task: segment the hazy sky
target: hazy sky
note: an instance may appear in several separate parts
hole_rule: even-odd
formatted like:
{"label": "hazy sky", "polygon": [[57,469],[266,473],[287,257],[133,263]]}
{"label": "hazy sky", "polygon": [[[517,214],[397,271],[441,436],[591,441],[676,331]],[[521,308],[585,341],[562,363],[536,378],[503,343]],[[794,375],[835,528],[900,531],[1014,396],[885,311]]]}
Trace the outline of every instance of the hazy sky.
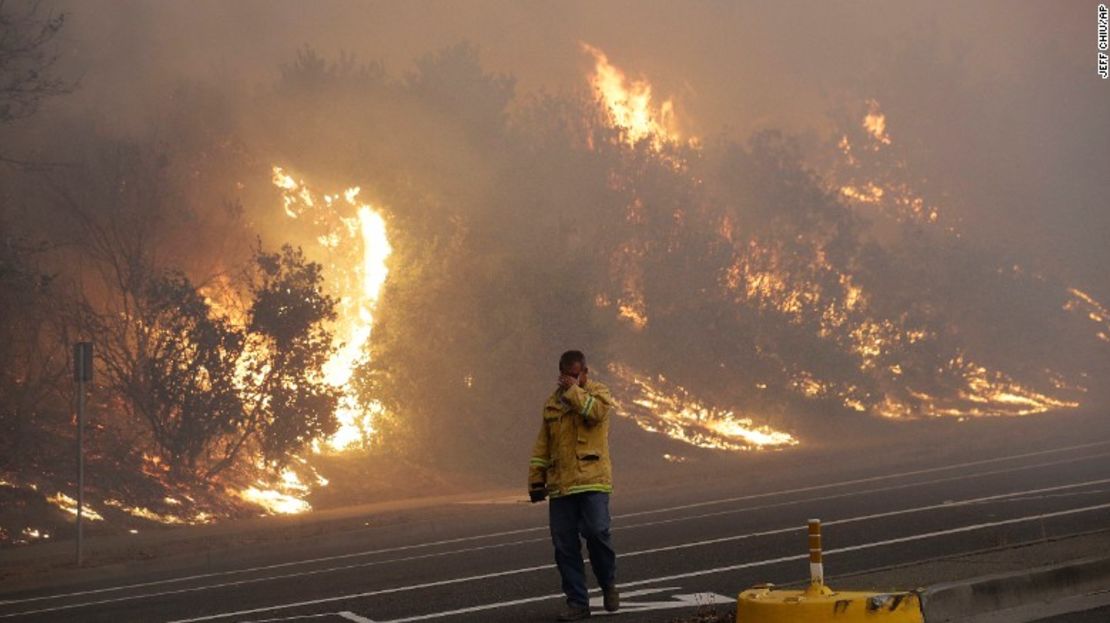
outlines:
{"label": "hazy sky", "polygon": [[875,67],[907,41],[935,38],[940,49],[961,49],[969,72],[991,76],[1022,73],[1054,46],[1094,74],[1094,7],[1090,3],[878,2],[743,3],[739,2],[533,2],[529,1],[407,2],[264,0],[166,2],[83,0],[59,3],[71,13],[69,37],[75,58],[87,67],[90,88],[99,76],[114,76],[116,80],[212,76],[212,72],[245,72],[259,82],[270,78],[297,47],[308,44],[331,56],[345,50],[364,60],[384,60],[391,72],[403,72],[418,56],[464,39],[479,44],[490,68],[514,74],[523,90],[579,85],[589,61],[578,44],[586,41],[607,51],[616,64],[651,78],[661,94],[674,96],[689,115],[689,123],[704,130],[810,120],[828,105],[819,97],[866,80]]}

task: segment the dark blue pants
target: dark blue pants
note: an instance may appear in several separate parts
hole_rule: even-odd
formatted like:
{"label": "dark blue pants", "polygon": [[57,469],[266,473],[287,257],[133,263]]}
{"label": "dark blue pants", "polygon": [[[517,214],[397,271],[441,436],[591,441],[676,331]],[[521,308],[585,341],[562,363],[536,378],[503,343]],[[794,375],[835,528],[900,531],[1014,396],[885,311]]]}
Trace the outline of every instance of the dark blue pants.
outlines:
{"label": "dark blue pants", "polygon": [[555,550],[555,560],[562,579],[562,588],[570,605],[584,608],[589,602],[587,592],[584,562],[581,553],[580,536],[585,539],[591,565],[599,585],[603,588],[612,587],[615,581],[616,557],[610,534],[609,494],[601,492],[585,492],[551,499],[549,503],[550,529]]}

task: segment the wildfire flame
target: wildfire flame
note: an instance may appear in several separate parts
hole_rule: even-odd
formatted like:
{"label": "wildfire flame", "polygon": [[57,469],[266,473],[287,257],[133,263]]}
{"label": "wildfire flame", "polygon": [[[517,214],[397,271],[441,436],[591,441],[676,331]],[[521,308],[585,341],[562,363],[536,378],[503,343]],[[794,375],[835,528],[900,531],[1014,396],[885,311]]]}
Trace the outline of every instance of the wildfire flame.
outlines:
{"label": "wildfire flame", "polygon": [[[373,325],[373,313],[388,273],[387,260],[392,252],[384,219],[372,205],[359,200],[360,187],[351,187],[333,195],[317,195],[304,182],[289,175],[282,167],[273,166],[273,185],[281,190],[284,213],[291,218],[311,217],[314,224],[323,227],[325,232],[315,239],[326,258],[325,269],[339,299],[338,317],[335,323],[336,351],[324,367],[325,381],[342,391],[337,413],[341,428],[325,442],[331,450],[344,450],[372,435],[374,417],[381,413],[381,407],[376,404],[367,409],[361,408],[349,384],[353,372],[366,355]],[[353,216],[344,215],[353,211]]]}
{"label": "wildfire flame", "polygon": [[863,127],[872,138],[880,144],[887,145],[891,145],[891,139],[886,130],[886,116],[881,112],[879,104],[876,100],[872,99],[867,101],[868,107],[868,112],[865,116],[862,123]]}
{"label": "wildfire flame", "polygon": [[962,376],[965,384],[953,397],[940,397],[909,389],[911,401],[897,400],[888,395],[875,410],[876,414],[887,418],[904,419],[918,417],[990,417],[1035,415],[1053,410],[1078,408],[1079,402],[1053,397],[1022,386],[1003,372],[989,370],[960,354],[948,362],[948,367]]}
{"label": "wildfire flame", "polygon": [[[903,376],[901,364],[889,360],[918,342],[934,340],[938,336],[919,327],[908,326],[904,321],[873,317],[871,294],[853,280],[852,276],[831,265],[819,248],[814,264],[800,273],[788,269],[781,248],[754,242],[737,246],[733,264],[724,276],[723,285],[734,293],[738,303],[754,303],[763,310],[776,312],[791,322],[800,324],[819,313],[819,337],[836,342],[842,348],[856,356],[861,371],[876,378],[888,380]],[[906,397],[896,397],[889,392],[872,395],[853,385],[829,383],[804,370],[792,370],[788,387],[808,399],[834,399],[850,410],[891,418],[938,417],[1021,416],[1079,407],[1078,402],[1048,395],[1021,385],[1005,374],[977,364],[960,351],[937,372],[961,381],[952,396],[940,397],[906,387]],[[1093,320],[1110,317],[1098,304],[1074,291],[1070,309],[1081,309]],[[1058,389],[1062,389],[1049,372],[1049,380]]]}
{"label": "wildfire flame", "polygon": [[[76,516],[78,511],[78,501],[60,491],[53,495],[46,498],[49,503],[69,514]],[[82,509],[82,518],[93,521],[102,521],[103,517],[86,503]]]}
{"label": "wildfire flame", "polygon": [[296,514],[311,511],[311,506],[308,502],[290,494],[284,493],[275,489],[262,489],[252,486],[237,493],[243,499],[263,507],[270,514]]}
{"label": "wildfire flame", "polygon": [[[872,179],[860,180],[856,179],[840,185],[839,192],[850,204],[875,206],[886,210],[898,219],[909,219],[915,222],[933,224],[939,221],[940,213],[937,207],[929,203],[905,183]],[[860,124],[865,135],[862,141],[863,153],[857,157],[852,141],[846,135],[841,137],[838,145],[848,177],[854,178],[861,173],[863,161],[871,158],[867,153],[877,154],[894,144],[887,128],[887,117],[877,100],[869,98],[866,102],[867,110]],[[902,169],[906,165],[902,160],[894,159],[895,170]],[[954,233],[954,228],[948,230]]]}
{"label": "wildfire flame", "polygon": [[[139,506],[131,506],[117,499],[105,499],[104,504],[121,510],[134,517],[169,525],[201,524],[210,522],[213,518],[210,514],[202,512],[191,518],[184,518],[177,515],[166,513],[159,513],[148,508]],[[173,505],[181,505],[173,498],[166,498],[167,503]]]}
{"label": "wildfire flame", "polygon": [[663,376],[652,379],[639,375],[625,365],[615,364],[608,367],[617,378],[626,384],[625,395],[632,395],[631,403],[640,409],[622,410],[622,414],[633,418],[640,427],[650,432],[660,432],[672,438],[698,447],[725,450],[744,450],[778,448],[798,445],[798,440],[786,432],[777,431],[766,425],[757,425],[750,417],[739,417],[732,411],[710,407],[690,397],[688,391],[678,385],[663,389],[668,383]]}
{"label": "wildfire flame", "polygon": [[[252,486],[240,491],[232,492],[242,499],[260,506],[264,508],[268,514],[297,514],[312,510],[311,505],[302,498],[310,492],[310,486],[302,481],[300,475],[292,469],[287,467],[280,474],[276,480],[260,479]],[[317,485],[326,486],[328,481],[313,471]],[[307,469],[311,470],[303,459],[298,459]]]}
{"label": "wildfire flame", "polygon": [[624,139],[630,146],[646,138],[654,148],[658,149],[665,143],[679,141],[679,135],[675,128],[674,100],[668,99],[657,105],[653,104],[652,85],[644,79],[630,80],[623,71],[612,64],[605,53],[593,46],[582,43],[582,49],[594,58],[594,72],[589,76],[589,81],[607,108],[612,124],[621,130]]}
{"label": "wildfire flame", "polygon": [[1110,311],[1104,306],[1088,294],[1076,288],[1069,288],[1068,292],[1073,298],[1063,305],[1065,310],[1083,313],[1089,320],[1097,325],[1096,335],[1101,341],[1110,343]]}

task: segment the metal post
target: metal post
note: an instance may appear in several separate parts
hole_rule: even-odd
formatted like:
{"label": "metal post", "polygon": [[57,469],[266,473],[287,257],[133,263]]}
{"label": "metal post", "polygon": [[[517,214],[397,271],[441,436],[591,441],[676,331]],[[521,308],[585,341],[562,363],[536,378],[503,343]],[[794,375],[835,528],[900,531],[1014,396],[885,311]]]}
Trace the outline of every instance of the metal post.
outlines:
{"label": "metal post", "polygon": [[78,391],[77,426],[77,483],[78,493],[76,521],[76,565],[81,567],[83,555],[83,518],[84,496],[84,431],[86,392],[85,383],[92,380],[93,359],[91,342],[80,342],[74,345],[74,373]]}
{"label": "metal post", "polygon": [[84,434],[85,388],[85,380],[78,380],[77,448],[78,480],[78,500],[76,522],[76,565],[80,566],[82,562],[83,540],[83,517],[84,495],[84,463],[83,456]]}

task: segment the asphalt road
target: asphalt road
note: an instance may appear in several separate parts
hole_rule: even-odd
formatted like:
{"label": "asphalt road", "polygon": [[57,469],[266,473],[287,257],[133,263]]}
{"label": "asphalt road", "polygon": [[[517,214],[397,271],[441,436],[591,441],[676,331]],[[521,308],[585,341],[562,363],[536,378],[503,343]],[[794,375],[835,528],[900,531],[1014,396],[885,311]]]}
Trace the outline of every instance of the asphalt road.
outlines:
{"label": "asphalt road", "polygon": [[[761,582],[788,583],[803,580],[807,573],[805,529],[806,519],[819,516],[824,521],[827,575],[833,584],[837,575],[1098,529],[1110,526],[1110,441],[1094,439],[1084,444],[1028,447],[946,459],[940,464],[896,462],[867,474],[840,472],[834,467],[800,471],[770,486],[724,475],[666,491],[643,490],[613,497],[613,525],[624,608],[618,616],[625,621],[667,621],[693,612],[699,604],[734,603],[737,591]],[[41,592],[0,595],[0,621],[285,621],[364,622],[440,621],[522,622],[551,620],[562,604],[546,526],[546,506],[496,499],[483,503],[459,505],[427,521],[373,527],[292,557],[276,546],[258,553],[259,564],[190,570]]]}

